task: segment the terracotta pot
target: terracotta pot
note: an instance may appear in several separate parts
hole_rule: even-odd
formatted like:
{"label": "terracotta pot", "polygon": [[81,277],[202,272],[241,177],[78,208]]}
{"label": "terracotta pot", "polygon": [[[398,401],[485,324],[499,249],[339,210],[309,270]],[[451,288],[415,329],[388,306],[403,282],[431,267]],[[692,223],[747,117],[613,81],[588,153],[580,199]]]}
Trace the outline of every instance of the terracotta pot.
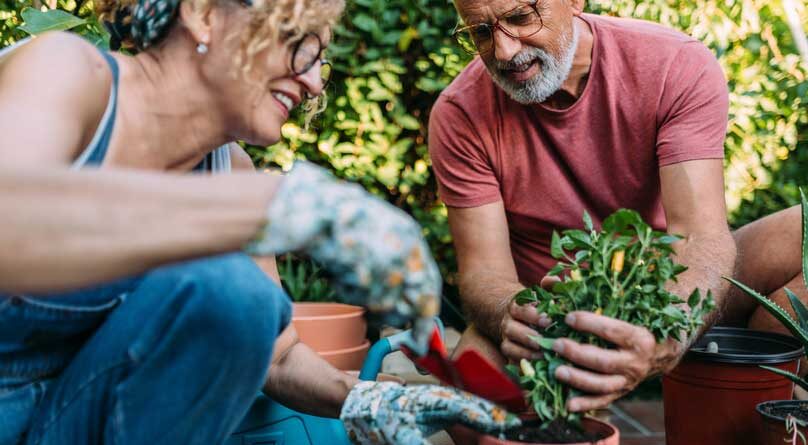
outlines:
{"label": "terracotta pot", "polygon": [[[764,401],[791,398],[794,386],[788,379],[760,368],[761,363],[796,373],[803,350],[799,343],[791,337],[772,333],[733,328],[714,328],[692,347],[679,366],[663,378],[663,387],[666,439],[667,445],[709,444],[714,445],[757,445],[761,443],[762,427],[755,410],[756,405]],[[707,347],[710,342],[718,343],[718,352],[708,352]]]}
{"label": "terracotta pot", "polygon": [[361,345],[349,348],[331,351],[318,351],[319,355],[337,369],[344,370],[353,370],[361,368],[371,344],[367,339]]}
{"label": "terracotta pot", "polygon": [[293,307],[293,315],[292,322],[302,343],[306,344],[318,353],[328,352],[332,355],[350,348],[357,348],[365,343],[367,326],[364,316],[364,309],[360,307],[336,303],[295,303]]}
{"label": "terracotta pot", "polygon": [[[784,445],[793,443],[794,435],[787,432],[785,421],[785,417],[770,413],[768,410],[772,408],[798,408],[802,410],[808,409],[808,401],[784,400],[770,401],[761,403],[756,406],[756,411],[760,414],[762,425],[762,433],[760,445]],[[808,433],[802,426],[797,428],[804,434]],[[796,444],[802,443],[798,438]]]}
{"label": "terracotta pot", "polygon": [[[447,431],[456,445],[472,445],[559,445],[559,444],[524,442],[512,441],[501,439],[491,436],[481,434],[464,426],[457,425],[447,429]],[[587,417],[582,420],[584,430],[589,433],[605,436],[604,438],[595,442],[577,443],[566,444],[568,445],[620,445],[619,430],[610,424],[590,417]],[[526,419],[532,416],[520,416]]]}

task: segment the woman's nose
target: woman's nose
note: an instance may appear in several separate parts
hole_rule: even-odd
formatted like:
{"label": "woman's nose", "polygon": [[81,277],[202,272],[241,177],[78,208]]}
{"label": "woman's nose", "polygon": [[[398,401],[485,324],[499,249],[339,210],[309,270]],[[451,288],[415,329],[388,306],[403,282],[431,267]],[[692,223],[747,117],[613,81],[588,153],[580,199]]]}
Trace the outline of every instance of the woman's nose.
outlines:
{"label": "woman's nose", "polygon": [[322,93],[324,86],[321,71],[322,65],[320,61],[317,61],[309,70],[302,74],[295,76],[303,84],[306,91],[310,96],[314,97],[318,96]]}

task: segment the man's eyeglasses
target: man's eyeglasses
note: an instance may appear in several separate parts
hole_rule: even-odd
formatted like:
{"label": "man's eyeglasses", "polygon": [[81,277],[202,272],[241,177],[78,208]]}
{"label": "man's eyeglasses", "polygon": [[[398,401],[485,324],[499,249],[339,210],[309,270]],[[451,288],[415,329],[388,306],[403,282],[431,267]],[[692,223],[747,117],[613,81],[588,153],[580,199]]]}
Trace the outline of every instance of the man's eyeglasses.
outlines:
{"label": "man's eyeglasses", "polygon": [[525,2],[496,18],[494,24],[482,23],[461,27],[454,31],[453,35],[461,48],[471,54],[484,54],[490,52],[494,46],[494,33],[497,28],[511,38],[521,39],[529,37],[539,32],[543,26],[543,22],[537,7],[537,1]]}
{"label": "man's eyeglasses", "polygon": [[292,69],[295,75],[303,75],[319,63],[320,75],[324,87],[329,82],[332,72],[332,66],[327,60],[320,57],[326,47],[322,43],[319,36],[314,33],[308,33],[292,44]]}

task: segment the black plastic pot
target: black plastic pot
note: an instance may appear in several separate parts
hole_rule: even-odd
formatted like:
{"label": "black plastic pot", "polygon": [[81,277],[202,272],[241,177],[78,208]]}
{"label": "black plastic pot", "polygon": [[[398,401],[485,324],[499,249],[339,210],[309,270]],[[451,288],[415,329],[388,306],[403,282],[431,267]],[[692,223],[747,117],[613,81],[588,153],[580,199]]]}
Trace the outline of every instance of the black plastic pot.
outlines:
{"label": "black plastic pot", "polygon": [[[756,411],[760,414],[762,421],[762,432],[761,445],[781,445],[791,443],[794,435],[787,432],[785,415],[779,415],[772,413],[772,410],[801,411],[808,411],[808,401],[788,400],[777,400],[760,403],[756,407]],[[807,431],[802,427],[798,427],[805,434]]]}
{"label": "black plastic pot", "polygon": [[[766,365],[797,373],[799,360],[804,354],[801,344],[791,337],[779,334],[736,328],[717,327],[709,331],[692,347],[678,367],[663,378],[663,388],[667,445],[717,444],[722,445],[761,444],[762,425],[754,411],[758,404],[765,401],[787,399],[793,394],[793,383],[789,380],[758,366]],[[717,352],[708,352],[711,341],[718,346]]]}

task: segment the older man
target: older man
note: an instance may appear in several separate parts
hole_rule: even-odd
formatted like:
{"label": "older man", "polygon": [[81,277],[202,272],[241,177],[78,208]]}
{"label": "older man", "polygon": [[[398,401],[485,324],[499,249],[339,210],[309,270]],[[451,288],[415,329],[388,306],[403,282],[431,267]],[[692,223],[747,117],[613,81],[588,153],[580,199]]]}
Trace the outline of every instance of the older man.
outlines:
{"label": "older man", "polygon": [[[519,307],[511,298],[528,284],[551,284],[544,274],[555,264],[549,252],[552,230],[580,226],[582,214],[586,209],[597,223],[619,207],[635,209],[656,228],[684,236],[675,246],[678,261],[690,267],[669,289],[685,297],[695,288],[712,291],[722,308],[728,298],[728,286],[720,277],[733,275],[737,245],[741,254],[767,240],[769,249],[780,249],[777,261],[767,254],[745,257],[738,278],[771,294],[790,281],[799,279],[799,215],[795,207],[742,229],[733,237],[727,226],[723,181],[723,145],[727,121],[728,98],[725,78],[714,56],[699,41],[653,23],[583,14],[584,0],[456,0],[455,5],[465,25],[455,33],[459,43],[478,56],[444,92],[432,110],[429,144],[441,196],[449,208],[449,220],[458,256],[461,296],[472,326],[462,339],[460,349],[472,344],[498,360],[538,357],[540,349],[530,338],[547,322],[530,307]],[[570,400],[568,409],[580,411],[601,407],[630,390],[646,377],[672,368],[687,348],[673,341],[657,345],[648,330],[595,314],[578,312],[568,316],[567,322],[577,329],[597,334],[615,345],[615,350],[604,350],[561,339],[553,347],[576,366],[559,366],[555,376],[587,394]],[[726,322],[745,322],[756,307],[741,298],[722,314]],[[771,326],[771,320],[755,314],[759,326]],[[707,323],[715,323],[718,310]]]}

